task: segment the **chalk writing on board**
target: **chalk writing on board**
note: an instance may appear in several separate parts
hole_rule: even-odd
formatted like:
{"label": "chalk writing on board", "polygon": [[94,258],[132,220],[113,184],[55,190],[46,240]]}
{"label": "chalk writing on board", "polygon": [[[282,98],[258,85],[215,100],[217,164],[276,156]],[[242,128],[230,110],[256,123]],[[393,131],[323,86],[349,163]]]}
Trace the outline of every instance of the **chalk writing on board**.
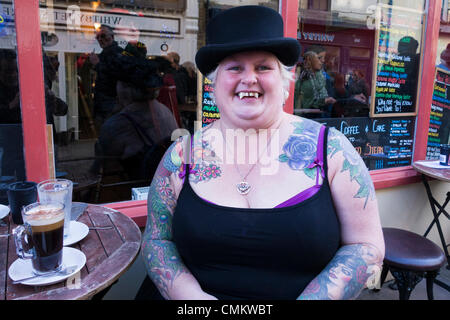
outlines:
{"label": "chalk writing on board", "polygon": [[434,85],[433,96],[430,113],[429,127],[428,136],[426,160],[434,160],[439,159],[440,151],[440,145],[449,143],[450,123],[450,98],[449,94],[450,82],[450,73],[437,67]]}
{"label": "chalk writing on board", "polygon": [[202,126],[205,126],[216,120],[220,118],[220,114],[218,109],[214,102],[213,95],[214,87],[213,89],[211,81],[207,78],[203,76],[202,87]]}
{"label": "chalk writing on board", "polygon": [[380,6],[380,15],[378,33],[378,40],[375,59],[376,67],[376,73],[374,81],[374,97],[372,105],[372,116],[384,114],[412,114],[416,112],[417,83],[419,72],[420,54],[419,56],[422,33],[422,13],[415,11],[410,11],[390,6]]}
{"label": "chalk writing on board", "polygon": [[373,118],[360,117],[354,118],[317,119],[317,121],[325,124],[330,127],[334,127],[346,136],[361,156],[369,170],[380,169],[410,165],[413,152],[414,122],[414,117],[404,117],[392,119],[388,118]]}

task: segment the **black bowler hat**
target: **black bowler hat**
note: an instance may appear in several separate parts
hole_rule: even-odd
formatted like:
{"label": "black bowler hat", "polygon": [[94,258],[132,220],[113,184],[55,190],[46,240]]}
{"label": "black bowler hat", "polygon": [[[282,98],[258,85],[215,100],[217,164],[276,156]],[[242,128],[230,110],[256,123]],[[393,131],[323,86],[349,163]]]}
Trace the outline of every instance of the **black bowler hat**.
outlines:
{"label": "black bowler hat", "polygon": [[205,76],[213,71],[223,59],[232,54],[244,51],[257,50],[267,51],[273,53],[284,64],[291,67],[297,63],[300,52],[300,45],[296,39],[283,37],[283,20],[279,13],[272,9],[262,6],[241,6],[226,10],[218,14],[211,20],[206,29],[206,45],[198,50],[195,59],[198,68]]}

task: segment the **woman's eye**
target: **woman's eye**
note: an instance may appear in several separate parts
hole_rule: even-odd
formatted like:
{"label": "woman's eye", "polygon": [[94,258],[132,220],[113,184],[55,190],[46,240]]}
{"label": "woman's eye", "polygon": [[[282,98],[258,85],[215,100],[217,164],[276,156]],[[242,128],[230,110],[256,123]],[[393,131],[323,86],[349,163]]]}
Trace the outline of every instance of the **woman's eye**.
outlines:
{"label": "woman's eye", "polygon": [[227,70],[232,71],[239,71],[241,69],[240,66],[231,66],[227,68]]}
{"label": "woman's eye", "polygon": [[261,71],[271,70],[271,67],[264,65],[262,65],[257,68],[257,69]]}

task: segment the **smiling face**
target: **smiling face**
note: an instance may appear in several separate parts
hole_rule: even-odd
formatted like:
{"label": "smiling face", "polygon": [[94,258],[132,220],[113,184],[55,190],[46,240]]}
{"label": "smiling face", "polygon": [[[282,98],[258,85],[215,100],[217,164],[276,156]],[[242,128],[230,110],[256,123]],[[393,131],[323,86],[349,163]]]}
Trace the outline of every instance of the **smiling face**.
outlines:
{"label": "smiling face", "polygon": [[214,94],[216,102],[221,114],[221,118],[228,127],[242,128],[244,129],[253,128],[257,129],[262,128],[269,128],[281,118],[283,111],[284,96],[283,91],[283,83],[281,75],[280,64],[277,58],[269,52],[257,51],[253,52],[248,52],[238,53],[228,57],[219,64],[216,77]]}

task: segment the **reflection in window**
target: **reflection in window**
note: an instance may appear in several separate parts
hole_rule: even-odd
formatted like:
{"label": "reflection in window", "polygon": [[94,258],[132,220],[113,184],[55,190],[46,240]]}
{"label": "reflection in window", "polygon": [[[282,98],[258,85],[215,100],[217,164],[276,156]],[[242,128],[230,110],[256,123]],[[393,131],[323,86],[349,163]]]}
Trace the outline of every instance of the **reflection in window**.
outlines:
{"label": "reflection in window", "polygon": [[16,43],[16,36],[13,13],[13,3],[0,3],[0,10],[1,21],[0,26],[0,204],[8,204],[6,192],[7,186],[13,182],[26,180],[23,145],[21,111],[17,60]]}
{"label": "reflection in window", "polygon": [[[384,1],[371,0],[359,1],[335,0],[320,2],[299,0],[299,8],[297,37],[302,46],[302,57],[296,67],[297,80],[295,86],[294,113],[303,117],[311,118],[335,127],[346,135],[363,157],[370,170],[407,165],[411,163],[414,128],[419,67],[425,1]],[[382,120],[379,115],[386,116]]]}
{"label": "reflection in window", "polygon": [[[45,63],[46,91],[54,101],[67,108],[47,113],[47,122],[53,125],[56,160],[56,176],[74,180],[74,200],[101,203],[132,199],[132,189],[148,186],[155,168],[171,141],[170,136],[174,129],[181,128],[192,133],[198,112],[197,93],[198,74],[194,61],[196,51],[205,41],[204,29],[209,16],[224,8],[241,5],[241,1],[231,0],[209,1],[87,1],[40,0],[40,21]],[[245,3],[265,5],[278,10],[279,0],[252,0]]]}

